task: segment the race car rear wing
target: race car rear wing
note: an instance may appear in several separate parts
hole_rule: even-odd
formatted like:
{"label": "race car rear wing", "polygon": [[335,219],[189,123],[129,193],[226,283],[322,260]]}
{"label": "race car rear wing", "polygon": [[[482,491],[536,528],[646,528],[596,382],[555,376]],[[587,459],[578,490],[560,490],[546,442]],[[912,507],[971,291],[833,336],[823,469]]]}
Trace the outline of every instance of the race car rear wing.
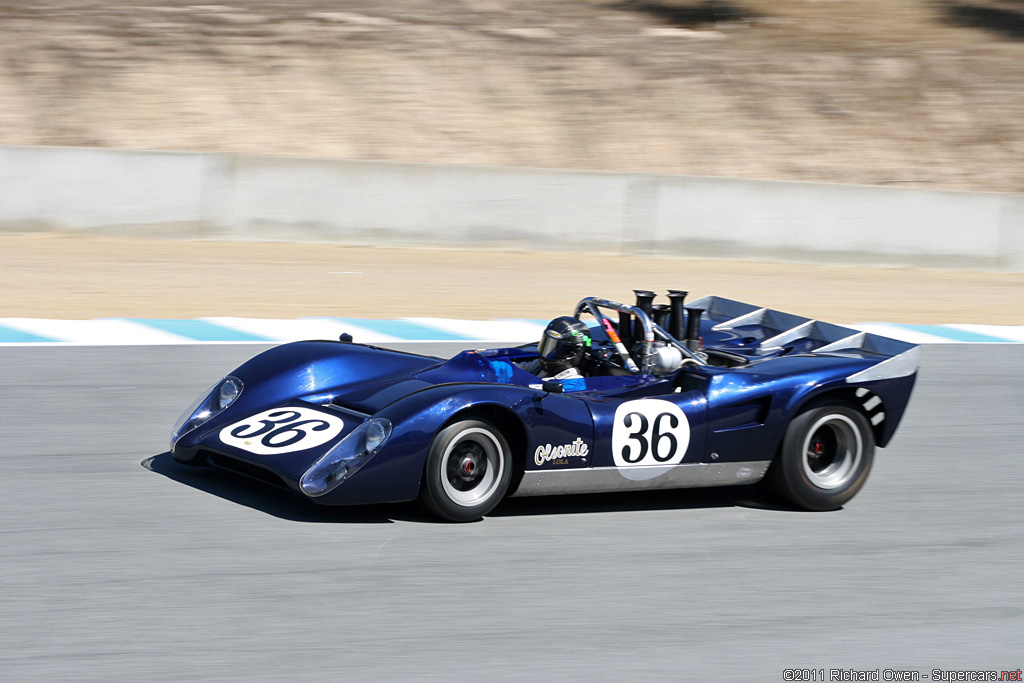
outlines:
{"label": "race car rear wing", "polygon": [[705,346],[712,348],[719,346],[730,351],[756,356],[776,354],[787,347],[802,353],[853,355],[877,359],[899,356],[915,348],[914,344],[842,326],[716,296],[708,296],[690,303],[687,310],[703,309],[701,328]]}

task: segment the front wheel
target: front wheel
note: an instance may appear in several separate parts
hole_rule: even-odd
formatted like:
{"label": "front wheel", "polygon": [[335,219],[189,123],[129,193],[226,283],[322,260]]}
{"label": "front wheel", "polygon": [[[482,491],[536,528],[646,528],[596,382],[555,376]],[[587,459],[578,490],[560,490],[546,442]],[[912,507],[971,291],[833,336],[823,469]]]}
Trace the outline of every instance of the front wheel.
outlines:
{"label": "front wheel", "polygon": [[839,508],[856,494],[866,481],[873,461],[875,446],[873,433],[867,419],[858,411],[844,404],[834,404],[815,407],[798,415],[788,427],[779,453],[764,480],[772,492],[799,507],[811,510],[833,510]]}
{"label": "front wheel", "polygon": [[426,463],[423,499],[428,508],[443,519],[459,522],[473,521],[490,512],[503,498],[509,487],[511,477],[510,450],[507,442],[499,430],[489,422],[475,419],[466,419],[454,423],[439,432],[432,442]]}

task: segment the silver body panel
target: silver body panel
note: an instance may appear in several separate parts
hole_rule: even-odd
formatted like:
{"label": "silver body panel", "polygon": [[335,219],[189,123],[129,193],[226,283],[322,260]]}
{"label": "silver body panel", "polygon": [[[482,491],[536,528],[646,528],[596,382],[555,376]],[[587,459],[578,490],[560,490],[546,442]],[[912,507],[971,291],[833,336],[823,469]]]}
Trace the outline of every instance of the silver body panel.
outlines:
{"label": "silver body panel", "polygon": [[771,461],[754,461],[734,463],[692,463],[669,466],[618,468],[620,467],[574,468],[553,470],[527,471],[513,497],[586,493],[722,486],[751,484],[763,478]]}

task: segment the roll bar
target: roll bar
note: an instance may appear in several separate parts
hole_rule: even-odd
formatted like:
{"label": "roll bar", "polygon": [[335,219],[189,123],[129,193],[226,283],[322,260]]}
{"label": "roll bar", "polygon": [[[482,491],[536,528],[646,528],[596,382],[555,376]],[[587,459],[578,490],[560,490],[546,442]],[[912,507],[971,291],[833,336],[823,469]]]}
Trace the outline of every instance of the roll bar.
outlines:
{"label": "roll bar", "polygon": [[603,325],[605,321],[612,322],[599,311],[603,308],[633,315],[639,322],[643,332],[643,341],[642,360],[640,368],[643,374],[653,374],[654,362],[654,349],[653,344],[656,338],[664,341],[678,348],[686,358],[701,365],[707,365],[707,362],[652,321],[651,317],[641,308],[595,297],[586,297],[577,304],[574,311],[574,317],[578,318],[580,314],[586,310]]}

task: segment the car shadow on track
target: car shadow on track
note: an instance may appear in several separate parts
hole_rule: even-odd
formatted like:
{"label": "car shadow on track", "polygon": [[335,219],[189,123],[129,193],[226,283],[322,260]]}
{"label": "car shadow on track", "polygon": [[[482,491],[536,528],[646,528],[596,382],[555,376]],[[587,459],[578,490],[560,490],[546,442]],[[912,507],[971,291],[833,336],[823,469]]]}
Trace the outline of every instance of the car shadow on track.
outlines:
{"label": "car shadow on track", "polygon": [[416,504],[369,505],[365,506],[335,507],[317,505],[293,493],[249,480],[244,477],[210,467],[200,467],[185,465],[175,461],[168,451],[145,459],[140,464],[145,468],[179,483],[243,506],[248,507],[285,520],[310,523],[391,523],[396,520],[419,521],[432,521],[425,512],[420,512]]}
{"label": "car shadow on track", "polygon": [[[317,505],[297,495],[214,468],[183,465],[174,460],[169,452],[145,458],[140,464],[148,470],[195,489],[285,520],[309,523],[351,523],[368,524],[401,521],[429,523],[444,523],[412,503],[335,507]],[[751,485],[722,488],[644,491],[640,492],[513,498],[504,501],[487,517],[523,517],[553,515],[606,513],[630,511],[678,510],[736,507],[793,512],[793,508],[778,505],[764,496]]]}
{"label": "car shadow on track", "polygon": [[707,509],[737,507],[742,508],[781,511],[798,511],[794,508],[781,505],[770,499],[753,486],[724,487],[639,491],[637,492],[581,494],[558,496],[512,498],[504,501],[489,515],[494,517],[581,514],[639,511]]}

